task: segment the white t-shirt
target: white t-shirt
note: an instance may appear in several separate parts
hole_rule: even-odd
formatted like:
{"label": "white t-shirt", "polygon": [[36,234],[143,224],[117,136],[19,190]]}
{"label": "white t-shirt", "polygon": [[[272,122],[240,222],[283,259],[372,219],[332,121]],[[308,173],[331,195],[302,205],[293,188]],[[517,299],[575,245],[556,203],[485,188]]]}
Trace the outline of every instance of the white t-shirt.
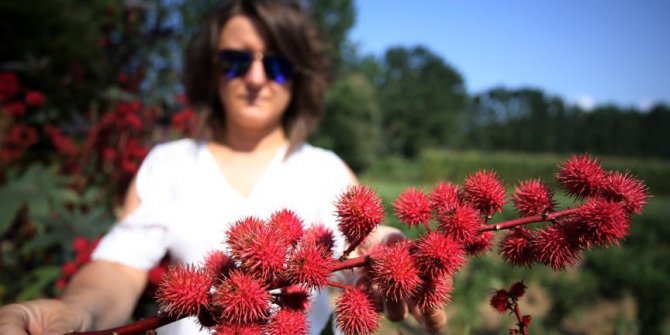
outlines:
{"label": "white t-shirt", "polygon": [[[93,258],[113,261],[141,269],[149,269],[157,264],[167,251],[175,262],[183,264],[200,264],[211,250],[224,250],[225,232],[232,223],[247,216],[267,218],[275,211],[286,208],[294,211],[303,219],[305,226],[322,223],[335,232],[336,238],[335,254],[343,251],[343,238],[337,229],[334,202],[352,181],[344,162],[332,152],[304,144],[285,159],[286,147],[280,149],[248,196],[243,196],[230,186],[205,143],[186,139],[158,145],[152,149],[142,164],[136,177],[136,186],[141,205],[106,234],[93,254]],[[326,291],[315,294],[308,320],[311,326],[311,334],[319,334],[330,316],[331,310]],[[192,319],[185,319],[158,329],[160,334],[208,334]]]}

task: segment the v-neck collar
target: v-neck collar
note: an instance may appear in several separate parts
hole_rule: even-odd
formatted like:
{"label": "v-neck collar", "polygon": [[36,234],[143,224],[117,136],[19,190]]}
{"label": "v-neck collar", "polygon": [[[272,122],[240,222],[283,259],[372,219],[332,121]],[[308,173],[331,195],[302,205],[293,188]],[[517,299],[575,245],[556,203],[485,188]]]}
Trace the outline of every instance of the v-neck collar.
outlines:
{"label": "v-neck collar", "polygon": [[259,189],[262,188],[266,181],[273,172],[282,162],[288,149],[288,143],[284,143],[279,147],[270,161],[262,172],[249,193],[245,195],[241,193],[233,187],[219,165],[214,154],[208,146],[206,141],[200,141],[199,146],[201,153],[209,161],[205,163],[212,168],[214,176],[223,183],[230,193],[235,195],[235,197],[246,200],[254,198]]}

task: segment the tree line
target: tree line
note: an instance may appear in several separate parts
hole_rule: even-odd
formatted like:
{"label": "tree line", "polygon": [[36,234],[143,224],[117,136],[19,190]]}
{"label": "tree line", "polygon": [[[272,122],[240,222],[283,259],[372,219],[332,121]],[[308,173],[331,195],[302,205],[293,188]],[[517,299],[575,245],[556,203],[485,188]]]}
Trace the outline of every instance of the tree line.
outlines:
{"label": "tree line", "polygon": [[[659,103],[648,111],[613,105],[600,106],[587,111],[536,88],[511,89],[500,87],[474,94],[466,90],[466,77],[427,46],[398,46],[389,48],[382,55],[365,55],[347,34],[356,21],[354,0],[302,0],[310,10],[325,43],[331,66],[331,85],[325,102],[327,111],[325,121],[310,141],[337,151],[356,171],[363,170],[379,157],[391,155],[414,159],[426,148],[528,151],[533,152],[591,152],[595,154],[669,158],[670,107]],[[109,0],[92,3],[84,1],[35,1],[28,4],[18,0],[11,0],[0,5],[0,66],[5,70],[19,69],[27,79],[53,93],[51,99],[59,111],[55,119],[76,118],[78,113],[90,113],[91,101],[120,96],[106,82],[123,82],[140,86],[142,99],[161,102],[168,112],[179,89],[179,58],[184,45],[214,0],[148,0],[133,2],[132,11],[120,0]],[[113,28],[116,18],[130,15],[138,22],[136,28],[145,38],[135,44],[114,45],[114,41],[103,39],[105,31]],[[100,56],[105,47],[123,48],[123,60],[107,59]],[[127,73],[127,78],[112,78],[120,72]],[[133,78],[141,78],[142,82],[132,83]]]}

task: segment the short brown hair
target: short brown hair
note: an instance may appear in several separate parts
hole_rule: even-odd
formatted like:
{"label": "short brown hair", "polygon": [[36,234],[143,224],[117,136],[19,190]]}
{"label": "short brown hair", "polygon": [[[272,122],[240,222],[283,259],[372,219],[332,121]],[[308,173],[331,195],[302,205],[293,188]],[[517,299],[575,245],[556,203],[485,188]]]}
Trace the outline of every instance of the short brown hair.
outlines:
{"label": "short brown hair", "polygon": [[184,81],[186,98],[193,107],[203,112],[205,127],[214,132],[220,131],[220,127],[225,121],[225,114],[217,94],[218,71],[214,60],[218,48],[217,43],[221,29],[229,19],[236,15],[244,15],[256,21],[264,34],[269,48],[285,57],[294,65],[293,88],[291,100],[283,116],[282,124],[290,142],[290,153],[315,130],[324,112],[324,98],[327,82],[327,71],[326,60],[315,30],[306,13],[297,1],[283,0],[225,0],[218,3],[209,17],[191,41],[186,50],[184,60]]}

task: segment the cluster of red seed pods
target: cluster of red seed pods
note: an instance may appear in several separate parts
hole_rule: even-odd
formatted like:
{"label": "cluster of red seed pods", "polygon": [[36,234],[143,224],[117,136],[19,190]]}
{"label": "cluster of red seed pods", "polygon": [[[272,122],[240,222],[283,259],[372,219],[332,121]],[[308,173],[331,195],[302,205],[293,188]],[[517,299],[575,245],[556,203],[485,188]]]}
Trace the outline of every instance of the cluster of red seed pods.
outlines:
{"label": "cluster of red seed pods", "polygon": [[[575,206],[557,211],[552,190],[538,179],[518,182],[510,199],[520,215],[516,219],[492,223],[492,216],[501,211],[508,199],[504,185],[494,171],[479,171],[467,177],[462,186],[446,182],[439,182],[429,194],[412,187],[401,193],[393,205],[397,219],[411,227],[421,226],[425,229],[418,238],[372,248],[367,254],[350,258],[349,254],[360,245],[383,220],[385,214],[381,199],[368,185],[351,186],[336,202],[339,229],[349,245],[340,259],[333,258],[334,233],[317,224],[307,229],[295,213],[285,209],[275,213],[267,220],[251,217],[237,221],[225,235],[229,253],[214,252],[199,266],[190,265],[170,268],[157,291],[157,300],[164,314],[141,325],[136,324],[115,329],[118,334],[129,334],[154,328],[158,325],[188,316],[197,316],[203,326],[212,329],[214,334],[308,334],[306,313],[309,309],[309,292],[330,286],[342,289],[335,307],[337,325],[346,334],[374,334],[379,324],[379,312],[368,289],[331,282],[332,272],[362,267],[385,298],[392,301],[408,301],[425,311],[440,307],[449,301],[454,275],[466,264],[468,257],[480,255],[493,248],[493,232],[503,230],[507,233],[500,240],[498,251],[509,264],[527,266],[537,262],[558,270],[576,264],[583,250],[616,245],[628,234],[631,216],[641,213],[649,195],[646,186],[630,174],[603,170],[597,160],[585,155],[571,157],[560,165],[557,180],[567,193],[575,197]],[[494,305],[499,310],[509,308],[509,295]]]}

